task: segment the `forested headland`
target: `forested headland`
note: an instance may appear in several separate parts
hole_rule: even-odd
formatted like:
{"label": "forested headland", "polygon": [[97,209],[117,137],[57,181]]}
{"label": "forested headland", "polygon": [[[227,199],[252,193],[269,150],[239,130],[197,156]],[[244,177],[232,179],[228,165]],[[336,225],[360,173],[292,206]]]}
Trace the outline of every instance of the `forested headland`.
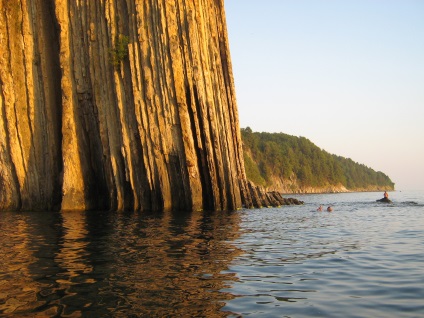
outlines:
{"label": "forested headland", "polygon": [[382,172],[374,170],[366,165],[355,162],[351,159],[329,153],[317,146],[305,137],[297,137],[282,133],[253,132],[250,127],[241,129],[246,173],[248,179],[258,185],[264,186],[266,189],[279,191],[285,193],[298,193],[362,191],[394,190],[394,184],[390,178]]}

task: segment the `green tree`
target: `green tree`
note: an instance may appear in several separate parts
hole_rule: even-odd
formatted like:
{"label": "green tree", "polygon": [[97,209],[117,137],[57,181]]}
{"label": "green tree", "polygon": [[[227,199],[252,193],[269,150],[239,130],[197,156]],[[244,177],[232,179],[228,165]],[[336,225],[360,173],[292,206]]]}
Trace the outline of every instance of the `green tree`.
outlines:
{"label": "green tree", "polygon": [[394,184],[386,174],[378,172],[362,164],[357,163],[350,159],[330,154],[324,150],[322,150],[305,137],[296,137],[281,133],[253,132],[249,126],[241,130],[244,151],[250,154],[245,157],[246,174],[248,178],[257,184],[270,185],[273,178],[288,179],[295,176],[301,185],[314,187],[342,185],[351,190],[370,187],[386,187],[393,188]]}

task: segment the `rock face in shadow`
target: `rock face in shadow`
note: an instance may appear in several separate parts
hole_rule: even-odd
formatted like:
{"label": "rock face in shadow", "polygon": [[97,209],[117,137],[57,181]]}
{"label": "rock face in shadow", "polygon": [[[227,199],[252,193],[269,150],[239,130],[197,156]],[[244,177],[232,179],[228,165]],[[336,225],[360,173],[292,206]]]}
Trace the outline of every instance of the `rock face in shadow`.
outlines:
{"label": "rock face in shadow", "polygon": [[154,0],[100,1],[84,0],[26,0],[18,1],[0,0],[0,210],[223,210],[253,206],[245,175],[240,134],[225,19],[223,0],[164,1]]}

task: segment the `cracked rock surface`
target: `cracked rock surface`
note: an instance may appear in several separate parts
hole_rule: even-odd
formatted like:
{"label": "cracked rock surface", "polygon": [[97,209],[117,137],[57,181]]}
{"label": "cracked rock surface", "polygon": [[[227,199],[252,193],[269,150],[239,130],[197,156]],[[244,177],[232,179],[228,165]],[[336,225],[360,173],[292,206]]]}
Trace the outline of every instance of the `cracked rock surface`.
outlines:
{"label": "cracked rock surface", "polygon": [[252,205],[244,170],[242,149],[227,33],[223,0],[129,0],[125,1],[93,0],[0,0],[0,210],[203,210],[227,210]]}

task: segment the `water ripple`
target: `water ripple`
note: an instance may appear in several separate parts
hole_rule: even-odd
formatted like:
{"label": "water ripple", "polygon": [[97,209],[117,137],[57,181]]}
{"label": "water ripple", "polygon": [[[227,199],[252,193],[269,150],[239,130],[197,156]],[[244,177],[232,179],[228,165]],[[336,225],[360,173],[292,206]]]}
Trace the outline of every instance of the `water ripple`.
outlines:
{"label": "water ripple", "polygon": [[[340,196],[347,201],[337,202],[336,195],[330,196],[335,209],[333,213],[316,213],[316,207],[322,202],[308,203],[308,196],[300,198],[307,203],[302,207],[284,207],[277,209],[259,210],[246,212],[243,216],[242,235],[236,242],[246,253],[233,260],[233,267],[238,278],[229,291],[238,297],[228,302],[225,308],[243,316],[268,317],[415,317],[424,316],[424,268],[424,215],[422,205],[409,202],[396,203],[389,207],[383,207],[371,200],[353,201],[353,194]],[[316,196],[312,198],[323,200],[327,196]],[[281,307],[281,300],[287,304]]]}
{"label": "water ripple", "polygon": [[[270,317],[424,317],[424,224],[423,197],[406,196],[389,205],[382,205],[375,202],[374,194],[338,194],[299,197],[306,205],[222,213],[112,213],[102,212],[76,213],[2,213],[0,220],[1,263],[0,270],[0,316],[33,317]],[[330,204],[334,206],[334,213],[316,212],[316,206]]]}

